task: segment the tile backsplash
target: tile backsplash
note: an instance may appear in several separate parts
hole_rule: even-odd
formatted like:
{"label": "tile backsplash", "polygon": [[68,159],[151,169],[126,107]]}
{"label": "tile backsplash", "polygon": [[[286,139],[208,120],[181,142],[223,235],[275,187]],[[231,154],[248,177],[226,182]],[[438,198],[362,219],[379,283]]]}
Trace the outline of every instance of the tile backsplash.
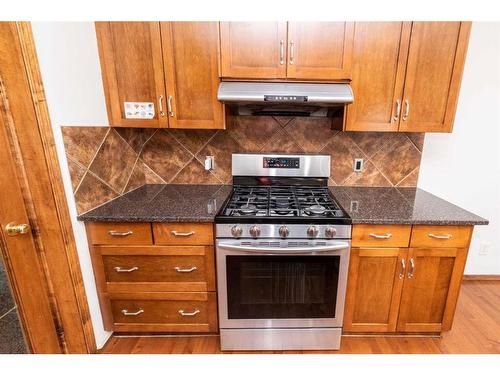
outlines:
{"label": "tile backsplash", "polygon": [[[332,158],[330,185],[361,186],[416,186],[425,133],[340,132],[331,129],[331,121],[326,118],[280,117],[258,117],[243,116],[231,118],[226,130],[191,130],[91,127],[62,127],[63,138],[78,212],[83,213],[109,200],[146,183],[199,184],[231,184],[231,154],[249,152],[274,153],[313,153],[330,154]],[[204,171],[203,163],[206,155],[215,156],[215,170]],[[353,172],[354,158],[364,158],[364,166],[361,172]]]}

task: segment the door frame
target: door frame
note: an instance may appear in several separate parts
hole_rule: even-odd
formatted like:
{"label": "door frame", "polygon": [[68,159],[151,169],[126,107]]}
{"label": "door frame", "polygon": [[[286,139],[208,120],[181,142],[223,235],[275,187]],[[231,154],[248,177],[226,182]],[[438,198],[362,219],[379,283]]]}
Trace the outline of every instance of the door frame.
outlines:
{"label": "door frame", "polygon": [[[9,170],[0,173],[0,188],[12,193],[3,195],[1,207],[10,207],[9,214],[18,213],[13,219],[27,220],[32,231],[25,236],[7,237],[4,221],[10,217],[3,217],[0,238],[7,272],[17,304],[29,351],[33,353],[96,353],[96,343],[70,218],[38,61],[30,22],[0,22],[0,51],[4,52],[0,59],[0,147],[5,158],[2,164]],[[21,257],[29,261],[20,262]]]}

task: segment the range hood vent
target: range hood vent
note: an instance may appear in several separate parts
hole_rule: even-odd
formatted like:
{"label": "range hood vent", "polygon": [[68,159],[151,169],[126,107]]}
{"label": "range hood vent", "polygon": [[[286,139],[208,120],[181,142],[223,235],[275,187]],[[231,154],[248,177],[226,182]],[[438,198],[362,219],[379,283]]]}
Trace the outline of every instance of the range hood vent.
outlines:
{"label": "range hood vent", "polygon": [[256,82],[225,81],[220,83],[218,91],[218,99],[226,103],[236,115],[253,115],[316,116],[325,117],[330,116],[337,111],[339,107],[343,108],[347,104],[353,102],[353,94],[349,84],[341,83],[332,83],[328,84],[318,83],[296,83]]}

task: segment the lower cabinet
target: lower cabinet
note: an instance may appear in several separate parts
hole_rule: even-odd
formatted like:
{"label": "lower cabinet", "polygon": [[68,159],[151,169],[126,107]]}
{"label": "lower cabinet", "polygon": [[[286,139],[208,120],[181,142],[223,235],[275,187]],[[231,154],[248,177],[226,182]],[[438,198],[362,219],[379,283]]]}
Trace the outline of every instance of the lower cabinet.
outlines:
{"label": "lower cabinet", "polygon": [[[416,333],[427,333],[447,331],[451,329],[468,250],[472,227],[460,227],[412,226],[410,248],[374,247],[355,247],[357,243],[353,236],[344,318],[344,333],[381,333],[385,332]],[[383,230],[390,237],[387,225]],[[369,231],[377,233],[376,225]],[[438,241],[430,244],[435,247],[429,247],[429,241]],[[460,245],[460,247],[446,247],[449,245]]]}
{"label": "lower cabinet", "polygon": [[118,332],[218,332],[213,235],[213,225],[209,223],[88,223],[86,226],[104,326],[106,330]]}

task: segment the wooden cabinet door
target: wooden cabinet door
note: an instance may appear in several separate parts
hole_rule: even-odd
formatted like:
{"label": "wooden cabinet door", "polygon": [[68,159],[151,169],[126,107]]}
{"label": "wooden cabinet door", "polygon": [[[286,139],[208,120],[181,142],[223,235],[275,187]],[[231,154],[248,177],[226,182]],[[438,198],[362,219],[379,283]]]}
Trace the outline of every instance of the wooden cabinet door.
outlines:
{"label": "wooden cabinet door", "polygon": [[350,261],[343,331],[348,332],[395,332],[405,269],[405,260],[408,250],[403,248],[352,248]]}
{"label": "wooden cabinet door", "polygon": [[467,46],[470,29],[470,22],[414,22],[412,26],[403,100],[400,130],[408,132],[451,132],[457,103]]}
{"label": "wooden cabinet door", "polygon": [[398,131],[399,125],[410,33],[411,29],[411,22],[357,22],[355,25],[353,55],[353,68],[351,85],[355,99],[353,103],[347,106],[346,131]]}
{"label": "wooden cabinet door", "polygon": [[[168,118],[160,113],[160,100],[165,98],[165,90],[162,59],[160,29],[158,22],[96,22],[96,27],[104,89],[106,98],[110,126],[155,127],[168,126]],[[125,102],[153,103],[154,116],[150,119],[137,119],[127,118],[125,114]]]}
{"label": "wooden cabinet door", "polygon": [[217,22],[161,22],[161,28],[162,42],[167,92],[167,110],[169,118],[169,128],[224,128],[224,117],[223,104],[217,100],[217,89],[220,81],[218,71],[218,57],[219,35]]}
{"label": "wooden cabinet door", "polygon": [[323,80],[351,79],[351,73],[352,49],[353,44],[354,26],[354,22],[288,22],[288,59],[287,78]]}
{"label": "wooden cabinet door", "polygon": [[286,34],[286,22],[220,22],[221,44],[221,68],[223,77],[240,78],[260,78],[264,79],[281,78],[286,78],[286,45],[287,41]]}
{"label": "wooden cabinet door", "polygon": [[408,257],[406,277],[404,283],[397,330],[401,332],[438,332],[450,330],[458,297],[460,285],[467,255],[467,249],[463,248],[410,248]]}

